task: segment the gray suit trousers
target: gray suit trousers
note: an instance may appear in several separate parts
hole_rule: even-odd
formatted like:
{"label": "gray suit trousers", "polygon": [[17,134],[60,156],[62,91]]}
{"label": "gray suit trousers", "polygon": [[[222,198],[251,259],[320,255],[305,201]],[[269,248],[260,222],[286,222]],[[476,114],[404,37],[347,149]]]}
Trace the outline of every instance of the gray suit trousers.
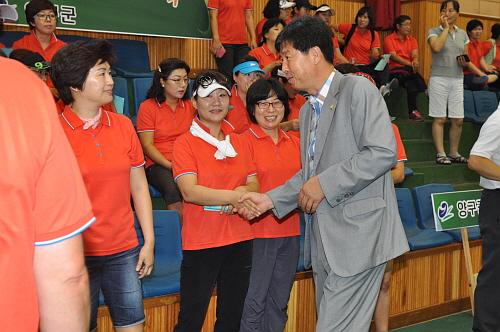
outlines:
{"label": "gray suit trousers", "polygon": [[318,317],[316,332],[367,332],[370,326],[385,270],[386,263],[382,264],[358,274],[350,277],[341,277],[335,274],[330,267],[326,257],[317,221],[312,221],[312,234],[311,241],[313,276],[314,276],[316,296],[316,305]]}

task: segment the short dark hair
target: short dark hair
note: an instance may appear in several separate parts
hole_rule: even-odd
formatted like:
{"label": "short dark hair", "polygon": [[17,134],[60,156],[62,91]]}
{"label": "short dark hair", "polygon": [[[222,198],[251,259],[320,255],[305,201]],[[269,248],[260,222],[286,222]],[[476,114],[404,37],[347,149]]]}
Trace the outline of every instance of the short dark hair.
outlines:
{"label": "short dark hair", "polygon": [[411,18],[409,16],[405,15],[401,15],[397,17],[396,17],[394,21],[392,31],[395,32],[398,30],[397,25],[402,25],[405,21],[410,20],[411,22]]}
{"label": "short dark hair", "polygon": [[475,19],[468,21],[466,28],[467,33],[469,33],[473,30],[478,27],[484,28],[483,23],[480,21],[476,19]]}
{"label": "short dark hair", "polygon": [[290,108],[288,102],[288,94],[284,87],[276,78],[270,78],[266,79],[262,78],[254,82],[249,88],[247,93],[246,100],[247,106],[246,106],[251,122],[257,125],[257,121],[255,117],[255,108],[258,102],[266,99],[274,95],[281,101],[283,102],[285,108],[283,120],[287,120],[290,112]]}
{"label": "short dark hair", "polygon": [[441,3],[440,11],[441,11],[447,7],[447,3],[451,2],[453,4],[453,8],[458,12],[459,12],[460,6],[458,1],[456,0],[446,0]]}
{"label": "short dark hair", "polygon": [[82,89],[91,68],[98,64],[107,62],[112,67],[116,61],[116,57],[114,53],[114,46],[108,41],[104,39],[100,39],[96,38],[89,41],[78,40],[66,46],[57,52],[52,59],[51,66],[51,77],[55,86],[59,93],[61,99],[66,106],[75,101],[71,93],[71,88]]}
{"label": "short dark hair", "polygon": [[[492,27],[491,30],[491,34],[492,32],[491,38],[495,40],[500,36],[500,25],[499,23],[495,23]],[[493,45],[494,47],[494,44]]]}
{"label": "short dark hair", "polygon": [[[198,88],[201,84],[201,83],[205,78],[209,77],[216,81],[221,85],[225,87],[230,91],[231,91],[231,82],[226,76],[219,72],[212,70],[205,70],[200,73],[199,73],[194,81],[192,88],[192,95],[194,95],[194,93]],[[197,93],[194,97],[194,98],[198,99],[199,97]]]}
{"label": "short dark hair", "polygon": [[[179,69],[185,69],[188,75],[190,71],[190,67],[184,61],[177,58],[169,58],[162,61],[156,69],[154,73],[152,84],[148,91],[146,95],[146,100],[151,98],[155,99],[160,103],[165,102],[166,98],[164,89],[161,84],[160,79],[166,80],[171,74],[174,70]],[[185,100],[189,98],[189,89],[186,89],[182,99]]]}
{"label": "short dark hair", "polygon": [[334,57],[332,35],[330,28],[318,17],[314,16],[305,16],[307,17],[296,18],[291,21],[282,31],[278,36],[276,43],[276,49],[280,52],[281,44],[288,43],[303,54],[307,54],[311,48],[316,46],[319,47],[326,61],[333,64]]}
{"label": "short dark hair", "polygon": [[32,0],[26,5],[25,9],[26,21],[27,21],[30,28],[31,30],[35,29],[34,22],[34,16],[38,14],[40,11],[45,10],[53,10],[57,18],[57,8],[51,1],[45,0]]}
{"label": "short dark hair", "polygon": [[367,29],[373,29],[375,26],[376,22],[375,13],[372,7],[367,6],[363,6],[365,7],[360,8],[356,15],[354,22],[357,26],[358,22],[358,17],[362,16],[366,13],[369,19],[369,23],[367,27]]}
{"label": "short dark hair", "polygon": [[341,73],[343,74],[347,74],[360,72],[360,69],[356,66],[354,64],[348,63],[343,63],[335,66],[335,69]]}
{"label": "short dark hair", "polygon": [[12,59],[20,61],[20,59],[29,54],[34,53],[33,51],[26,49],[19,48],[21,49],[16,49],[12,51],[9,55],[9,58]]}
{"label": "short dark hair", "polygon": [[264,17],[268,19],[280,17],[280,0],[269,0],[265,6],[262,13],[263,13]]}
{"label": "short dark hair", "polygon": [[278,70],[282,70],[282,66],[280,65],[273,68],[270,73],[270,77],[277,79],[282,81],[284,85],[285,84],[289,82],[288,81],[286,77],[280,76],[278,74]]}
{"label": "short dark hair", "polygon": [[265,38],[265,34],[269,32],[272,28],[279,25],[280,23],[284,28],[286,25],[286,23],[282,20],[278,18],[272,18],[270,19],[264,23],[262,30],[262,35],[261,33],[262,40],[260,44],[258,45],[260,46],[266,43],[267,39]]}

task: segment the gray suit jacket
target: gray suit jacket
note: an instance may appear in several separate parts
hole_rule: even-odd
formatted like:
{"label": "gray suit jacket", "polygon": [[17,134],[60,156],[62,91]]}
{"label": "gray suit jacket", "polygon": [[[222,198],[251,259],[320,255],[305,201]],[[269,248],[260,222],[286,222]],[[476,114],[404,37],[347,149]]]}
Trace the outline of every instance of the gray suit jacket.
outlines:
{"label": "gray suit jacket", "polygon": [[[334,273],[343,277],[353,276],[394,258],[409,250],[408,244],[399,215],[392,178],[390,170],[397,162],[396,144],[386,105],[377,88],[365,78],[336,72],[323,107],[317,131],[313,174],[318,176],[325,197],[313,215],[313,221],[318,223],[327,259]],[[308,151],[311,116],[314,111],[309,102],[301,108],[300,118],[301,138],[301,159],[303,168],[285,184],[267,193],[275,204],[274,213],[280,218],[296,208],[299,190],[308,179],[309,171]],[[305,258],[306,264],[310,263],[310,224],[306,229]]]}

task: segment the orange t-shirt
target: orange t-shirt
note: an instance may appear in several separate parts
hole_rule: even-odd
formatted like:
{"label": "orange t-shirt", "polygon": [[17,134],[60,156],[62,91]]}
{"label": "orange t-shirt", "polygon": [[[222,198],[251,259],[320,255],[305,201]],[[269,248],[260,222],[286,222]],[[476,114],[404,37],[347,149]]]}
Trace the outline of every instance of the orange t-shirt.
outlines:
{"label": "orange t-shirt", "polygon": [[[163,155],[167,160],[172,161],[173,155],[173,146],[176,139],[182,134],[188,132],[196,112],[190,100],[184,100],[180,99],[174,111],[166,102],[159,104],[156,99],[149,99],[140,104],[136,124],[138,133],[145,132],[154,132],[154,145]],[[146,157],[146,168],[153,164],[153,161]]]}
{"label": "orange t-shirt", "polygon": [[1,43],[0,44],[0,48],[5,48],[5,45]]}
{"label": "orange t-shirt", "polygon": [[83,233],[85,256],[101,256],[114,254],[133,248],[138,245],[134,224],[134,219],[130,201],[131,194],[130,183],[130,169],[144,166],[144,155],[136,133],[130,120],[124,115],[102,111],[100,123],[96,128],[83,129],[84,122],[67,106],[60,117],[62,126],[77,158],[86,188],[90,198],[97,221]]}
{"label": "orange t-shirt", "polygon": [[[2,287],[0,294],[0,302],[4,304],[0,311],[0,319],[3,331],[37,332],[39,325],[38,299],[33,270],[34,256],[34,246],[52,245],[80,233],[94,221],[90,203],[74,156],[57,118],[53,98],[43,81],[37,78],[26,66],[15,60],[0,58],[0,66],[2,73],[0,80],[0,110],[11,111],[0,121],[0,154],[5,157],[0,166],[0,190],[2,194],[0,201],[0,280]],[[25,95],[29,90],[29,98]]]}
{"label": "orange t-shirt", "polygon": [[[264,193],[284,184],[301,169],[300,152],[300,141],[296,137],[290,136],[279,128],[279,135],[277,144],[256,124],[252,124],[249,129],[240,135],[248,141],[250,152],[257,171],[257,175],[260,186],[260,192]],[[269,213],[267,213],[250,221],[255,238],[274,238],[300,235],[300,220],[298,212],[295,210],[283,218],[278,220]]]}
{"label": "orange t-shirt", "polygon": [[[53,34],[52,34],[50,43],[48,47],[44,50],[35,35],[35,30],[32,30],[30,35],[27,35],[13,43],[12,49],[27,49],[31,51],[39,53],[46,61],[51,62],[53,57],[58,50],[67,45],[68,44],[60,40]],[[54,86],[50,77],[48,77],[46,85],[53,88]]]}
{"label": "orange t-shirt", "polygon": [[[217,160],[213,157],[217,150],[214,146],[188,132],[178,137],[174,144],[173,172],[175,179],[186,174],[195,174],[197,178],[197,184],[203,186],[215,189],[232,190],[237,187],[245,185],[248,177],[256,175],[256,171],[246,142],[241,136],[231,133],[232,127],[227,121],[223,121],[221,128],[225,135],[230,133],[230,141],[238,156]],[[184,250],[195,250],[218,247],[253,239],[253,233],[248,221],[237,215],[222,215],[217,211],[206,211],[203,206],[183,201],[182,246]],[[195,120],[205,131],[210,131],[196,116]]]}
{"label": "orange t-shirt", "polygon": [[32,30],[30,35],[27,35],[13,43],[12,49],[27,49],[31,51],[39,53],[46,61],[50,62],[57,51],[68,44],[60,40],[53,34],[52,34],[50,43],[48,47],[44,50],[35,35],[35,30]]}
{"label": "orange t-shirt", "polygon": [[[259,66],[262,69],[268,65],[276,61],[281,61],[281,57],[278,51],[276,55],[276,56],[271,52],[266,44],[263,44],[262,46],[254,49],[249,52],[249,55],[254,57],[258,60]],[[269,72],[266,77],[266,78],[270,77],[270,72]]]}
{"label": "orange t-shirt", "polygon": [[[294,97],[296,98],[289,99],[290,113],[288,117],[288,120],[299,119],[300,111],[301,107],[304,105],[307,100],[306,98],[299,94],[298,94]],[[300,139],[300,130],[298,131],[289,130],[287,133],[296,137]]]}
{"label": "orange t-shirt", "polygon": [[[412,51],[418,51],[418,44],[415,38],[408,35],[406,35],[404,42],[399,38],[396,31],[384,38],[384,53],[394,53],[402,58],[407,61],[412,61]],[[390,69],[404,66],[390,59],[389,63]]]}
{"label": "orange t-shirt", "polygon": [[339,49],[340,47],[338,41],[338,37],[337,39],[336,35],[333,35],[332,39],[334,51],[334,63],[338,63],[339,61],[339,60],[335,52],[335,49]]}
{"label": "orange t-shirt", "polygon": [[[492,63],[492,65],[498,68],[499,66],[500,68],[500,44],[497,42],[495,42],[495,47],[497,47],[496,54],[496,56]],[[492,45],[493,44],[489,41],[487,41],[482,43],[483,47],[483,51],[485,55],[488,54],[491,49]]]}
{"label": "orange t-shirt", "polygon": [[217,17],[219,37],[221,43],[230,44],[247,44],[246,19],[246,10],[252,10],[252,0],[209,0],[207,7],[211,10],[218,10],[218,17]]}
{"label": "orange t-shirt", "polygon": [[[372,43],[372,34],[367,28],[364,33],[360,32],[359,26],[356,26],[356,29],[349,41],[347,46],[344,50],[344,55],[349,61],[352,57],[356,59],[356,64],[368,65],[371,63],[370,58],[370,49],[380,49],[380,42],[378,32],[374,30],[374,37]],[[339,32],[347,36],[353,24],[339,24],[338,26]]]}
{"label": "orange t-shirt", "polygon": [[251,122],[246,108],[242,100],[238,95],[236,85],[234,85],[231,91],[230,104],[232,107],[226,116],[226,120],[229,121],[234,128],[233,132],[237,134],[241,134],[249,128]]}
{"label": "orange t-shirt", "polygon": [[406,162],[407,160],[407,158],[405,150],[400,134],[398,127],[393,123],[392,124],[391,122],[394,133],[397,145],[397,148],[398,162],[402,161]]}

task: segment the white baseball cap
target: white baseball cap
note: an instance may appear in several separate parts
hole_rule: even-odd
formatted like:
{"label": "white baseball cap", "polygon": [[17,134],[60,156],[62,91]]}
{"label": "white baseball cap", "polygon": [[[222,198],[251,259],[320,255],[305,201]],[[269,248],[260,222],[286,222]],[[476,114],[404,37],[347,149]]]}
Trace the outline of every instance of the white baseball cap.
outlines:
{"label": "white baseball cap", "polygon": [[289,2],[286,0],[280,0],[280,8],[283,9],[289,8],[295,6],[295,2]]}
{"label": "white baseball cap", "polygon": [[7,23],[17,21],[18,17],[18,14],[15,8],[16,8],[17,5],[9,5],[7,0],[0,0],[0,22]]}

